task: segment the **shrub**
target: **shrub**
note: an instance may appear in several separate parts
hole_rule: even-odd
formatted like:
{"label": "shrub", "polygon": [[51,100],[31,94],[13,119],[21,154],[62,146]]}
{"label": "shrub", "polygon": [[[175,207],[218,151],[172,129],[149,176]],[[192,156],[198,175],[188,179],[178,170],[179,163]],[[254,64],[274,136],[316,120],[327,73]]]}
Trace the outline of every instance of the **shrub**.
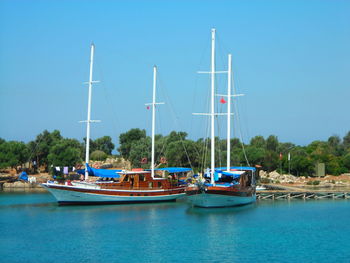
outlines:
{"label": "shrub", "polygon": [[90,156],[91,160],[101,161],[106,160],[106,158],[109,156],[104,152],[99,150],[95,150],[97,151],[92,152]]}
{"label": "shrub", "polygon": [[307,185],[319,185],[320,183],[320,181],[319,180],[315,180],[313,181],[309,181],[308,180]]}
{"label": "shrub", "polygon": [[320,181],[319,180],[315,180],[314,182],[313,180],[313,185],[319,185],[320,183]]}
{"label": "shrub", "polygon": [[260,181],[260,183],[265,184],[271,183],[271,180],[267,178],[261,178]]}

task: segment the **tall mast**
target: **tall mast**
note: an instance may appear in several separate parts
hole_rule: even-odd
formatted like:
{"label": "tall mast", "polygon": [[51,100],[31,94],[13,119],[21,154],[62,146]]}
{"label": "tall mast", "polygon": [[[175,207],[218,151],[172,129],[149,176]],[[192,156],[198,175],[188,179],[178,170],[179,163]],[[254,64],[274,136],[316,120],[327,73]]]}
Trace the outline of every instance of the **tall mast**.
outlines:
{"label": "tall mast", "polygon": [[215,97],[215,34],[216,30],[213,28],[211,31],[212,35],[211,44],[211,113],[210,111],[211,117],[211,184],[215,184],[214,176],[215,170],[215,129],[214,131],[215,109],[214,99]]}
{"label": "tall mast", "polygon": [[91,120],[91,108],[92,88],[92,84],[100,81],[93,81],[92,78],[93,67],[94,49],[94,44],[91,44],[90,64],[90,69],[88,86],[88,103],[87,116],[87,120],[85,121],[80,121],[82,122],[86,122],[87,124],[86,137],[86,146],[85,165],[85,180],[88,180],[88,169],[87,169],[89,161],[89,157],[90,139],[90,124],[93,122],[100,122],[97,120]]}
{"label": "tall mast", "polygon": [[152,103],[148,103],[145,105],[151,105],[152,107],[152,132],[151,137],[152,141],[151,152],[151,174],[152,178],[154,178],[154,174],[155,154],[155,125],[156,119],[155,108],[157,104],[164,104],[163,102],[157,103],[156,100],[156,90],[157,72],[157,68],[155,65],[153,68],[153,90]]}
{"label": "tall mast", "polygon": [[231,136],[230,132],[231,130],[231,82],[232,62],[232,58],[231,54],[228,54],[228,90],[227,97],[228,101],[227,110],[228,111],[227,118],[227,171],[231,170],[230,169],[230,156],[231,146],[230,142]]}
{"label": "tall mast", "polygon": [[89,87],[88,96],[88,103],[87,118],[87,122],[86,141],[86,149],[85,162],[86,166],[85,173],[85,180],[89,179],[88,178],[88,173],[87,166],[89,162],[89,158],[90,138],[90,133],[91,113],[91,106],[92,86],[92,78],[93,68],[94,48],[94,44],[91,44],[90,64],[89,83],[88,82]]}
{"label": "tall mast", "polygon": [[152,109],[152,147],[151,166],[151,175],[153,179],[154,177],[154,158],[155,152],[154,154],[155,148],[155,110],[155,106],[156,100],[155,102],[156,96],[156,82],[157,72],[157,68],[155,65],[153,68],[153,90]]}

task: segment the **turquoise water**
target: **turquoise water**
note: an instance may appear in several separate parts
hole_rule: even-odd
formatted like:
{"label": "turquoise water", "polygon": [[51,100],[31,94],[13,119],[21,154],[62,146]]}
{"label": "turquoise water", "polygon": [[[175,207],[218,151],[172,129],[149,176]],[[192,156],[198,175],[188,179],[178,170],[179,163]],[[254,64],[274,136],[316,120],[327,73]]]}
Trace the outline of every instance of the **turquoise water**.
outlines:
{"label": "turquoise water", "polygon": [[250,206],[226,209],[211,209],[191,208],[184,202],[155,204],[129,205],[58,207],[52,196],[46,193],[0,193],[0,262],[234,262],[240,263],[251,262],[350,262],[350,201],[345,200],[303,201],[262,201]]}

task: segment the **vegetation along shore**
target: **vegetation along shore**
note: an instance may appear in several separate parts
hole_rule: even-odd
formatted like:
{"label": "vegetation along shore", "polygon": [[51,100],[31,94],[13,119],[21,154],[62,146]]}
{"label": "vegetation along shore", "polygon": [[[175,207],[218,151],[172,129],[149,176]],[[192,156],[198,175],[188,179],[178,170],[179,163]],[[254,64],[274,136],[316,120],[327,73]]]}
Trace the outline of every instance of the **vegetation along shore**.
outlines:
{"label": "vegetation along shore", "polygon": [[[336,135],[329,137],[327,141],[314,141],[305,146],[296,145],[290,142],[279,142],[277,136],[271,135],[266,138],[259,136],[253,137],[248,144],[244,144],[238,138],[231,139],[231,163],[236,166],[252,165],[261,167],[260,178],[261,183],[289,184],[327,186],[347,186],[350,182],[348,174],[350,169],[350,131],[342,138]],[[23,169],[29,174],[36,174],[36,183],[47,180],[55,168],[65,166],[78,167],[83,164],[85,139],[81,142],[76,139],[62,137],[58,129],[51,132],[45,130],[28,143],[0,139],[0,163],[1,181],[5,182],[12,175],[18,175]],[[151,138],[146,135],[146,131],[135,128],[119,135],[119,147],[115,149],[111,136],[105,136],[90,141],[90,152],[93,165],[98,167],[127,169],[136,168],[150,168],[150,159]],[[201,138],[196,141],[187,138],[187,133],[173,131],[168,136],[156,135],[156,161],[158,167],[167,166],[173,166],[190,167],[197,173],[209,166],[210,140]],[[226,140],[216,138],[217,150],[215,163],[225,165],[226,147]],[[324,177],[316,178],[315,166],[320,163],[324,164]],[[113,155],[112,150],[118,150],[119,154]]]}

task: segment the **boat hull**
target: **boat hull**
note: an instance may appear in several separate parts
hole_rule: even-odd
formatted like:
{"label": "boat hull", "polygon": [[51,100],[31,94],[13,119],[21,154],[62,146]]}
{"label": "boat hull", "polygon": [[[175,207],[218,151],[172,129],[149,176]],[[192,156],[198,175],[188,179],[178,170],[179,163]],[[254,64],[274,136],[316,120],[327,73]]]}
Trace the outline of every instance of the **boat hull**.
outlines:
{"label": "boat hull", "polygon": [[223,191],[217,190],[213,191],[207,190],[205,191],[186,191],[188,200],[193,206],[207,208],[231,207],[236,206],[240,206],[250,204],[256,202],[256,196],[255,192],[251,193],[235,191],[226,191],[228,190]]}
{"label": "boat hull", "polygon": [[125,190],[103,189],[91,189],[81,188],[63,185],[47,184],[42,184],[42,186],[48,190],[56,199],[60,205],[97,204],[114,204],[135,203],[139,203],[162,202],[174,201],[178,198],[185,196],[184,189],[166,190]]}

